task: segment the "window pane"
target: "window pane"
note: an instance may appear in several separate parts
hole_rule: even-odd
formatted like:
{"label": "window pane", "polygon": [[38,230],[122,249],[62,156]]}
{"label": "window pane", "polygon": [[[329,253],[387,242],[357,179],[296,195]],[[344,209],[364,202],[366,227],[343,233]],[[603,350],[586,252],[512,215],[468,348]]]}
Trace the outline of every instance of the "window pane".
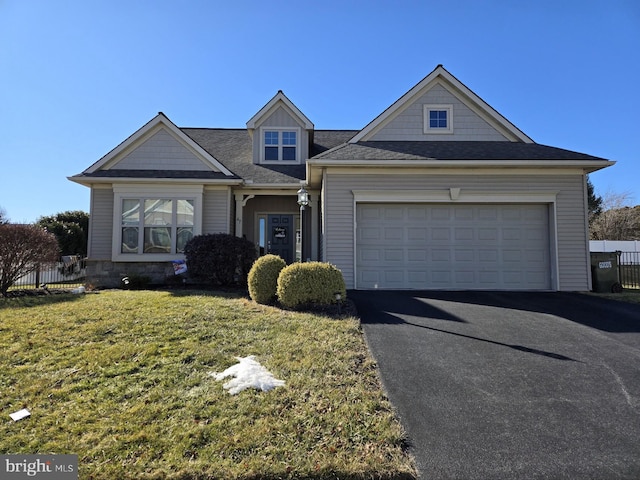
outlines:
{"label": "window pane", "polygon": [[283,147],[283,160],[296,160],[296,147]]}
{"label": "window pane", "polygon": [[177,227],[177,253],[183,253],[186,244],[193,236],[193,229],[190,227]]}
{"label": "window pane", "polygon": [[194,225],[194,204],[193,200],[177,200],[177,225]]}
{"label": "window pane", "polygon": [[144,253],[170,253],[171,249],[171,228],[165,227],[146,227],[144,230]]}
{"label": "window pane", "polygon": [[138,227],[123,227],[122,230],[122,236],[121,253],[138,253],[138,238],[139,231]]}
{"label": "window pane", "polygon": [[173,201],[164,199],[148,199],[144,201],[145,207],[145,216],[144,221],[145,225],[171,225],[172,221],[172,207]]}
{"label": "window pane", "polygon": [[265,147],[265,160],[278,160],[278,147]]}
{"label": "window pane", "polygon": [[278,136],[279,132],[275,131],[265,131],[265,145],[278,145],[279,141],[278,140]]}
{"label": "window pane", "polygon": [[122,224],[127,225],[138,224],[140,219],[140,201],[137,199],[122,199]]}
{"label": "window pane", "polygon": [[283,135],[283,139],[282,141],[283,145],[296,145],[296,132],[283,132],[282,135]]}
{"label": "window pane", "polygon": [[258,241],[260,256],[264,255],[266,252],[265,248],[267,243],[266,240],[266,218],[262,217],[259,220],[259,241]]}
{"label": "window pane", "polygon": [[429,110],[429,124],[430,128],[447,128],[447,110]]}

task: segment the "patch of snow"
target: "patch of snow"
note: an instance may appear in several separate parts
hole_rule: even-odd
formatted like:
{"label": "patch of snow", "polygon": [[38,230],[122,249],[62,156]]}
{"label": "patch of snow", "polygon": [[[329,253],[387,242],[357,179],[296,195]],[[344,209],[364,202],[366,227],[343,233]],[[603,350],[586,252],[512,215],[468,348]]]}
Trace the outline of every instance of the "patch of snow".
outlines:
{"label": "patch of snow", "polygon": [[284,386],[286,382],[277,379],[263,366],[256,360],[254,354],[246,357],[235,357],[240,362],[219,373],[212,372],[208,374],[213,377],[218,381],[228,377],[235,377],[224,384],[223,388],[228,390],[232,396],[248,388],[255,388],[264,391],[269,391],[276,387]]}

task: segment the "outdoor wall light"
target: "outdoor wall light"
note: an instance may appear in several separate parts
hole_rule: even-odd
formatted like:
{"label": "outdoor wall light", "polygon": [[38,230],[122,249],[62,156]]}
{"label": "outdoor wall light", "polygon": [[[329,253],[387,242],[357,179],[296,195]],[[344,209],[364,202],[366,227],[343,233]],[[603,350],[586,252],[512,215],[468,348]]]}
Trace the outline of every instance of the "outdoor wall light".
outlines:
{"label": "outdoor wall light", "polygon": [[300,207],[300,261],[302,262],[304,258],[303,227],[303,219],[305,207],[309,204],[309,195],[306,189],[302,186],[297,193],[297,202]]}
{"label": "outdoor wall light", "polygon": [[309,195],[306,189],[305,189],[303,185],[298,191],[297,194],[298,199],[297,202],[299,206],[303,209],[309,204]]}

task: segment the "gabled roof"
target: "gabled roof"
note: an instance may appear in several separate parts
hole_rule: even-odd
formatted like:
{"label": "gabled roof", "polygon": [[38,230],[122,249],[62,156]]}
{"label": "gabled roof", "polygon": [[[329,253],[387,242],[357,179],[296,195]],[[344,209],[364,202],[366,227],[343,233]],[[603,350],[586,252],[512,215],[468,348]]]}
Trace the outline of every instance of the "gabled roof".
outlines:
{"label": "gabled roof", "polygon": [[532,139],[525,134],[472,91],[449,72],[440,64],[435,69],[416,85],[371,122],[350,140],[350,143],[371,140],[375,133],[409,106],[418,98],[434,86],[440,84],[450,91],[466,105],[477,113],[512,141],[530,143],[534,143]]}
{"label": "gabled roof", "polygon": [[161,129],[166,131],[195,155],[208,167],[215,172],[219,172],[226,176],[232,177],[233,173],[229,170],[215,158],[181,130],[161,112],[151,120],[111,151],[83,172],[84,176],[90,176],[102,170],[108,170],[112,167],[117,164],[118,160],[141,144],[152,135]]}
{"label": "gabled roof", "polygon": [[500,141],[365,141],[356,143],[345,143],[317,155],[307,161],[307,182],[314,187],[320,182],[322,172],[325,167],[354,168],[411,168],[415,167],[426,168],[542,168],[546,169],[567,168],[580,168],[587,174],[612,165],[616,163],[606,159],[564,149],[531,143]]}
{"label": "gabled roof", "polygon": [[283,106],[289,113],[293,117],[307,130],[314,130],[314,124],[291,102],[280,89],[275,96],[249,120],[246,125],[249,130],[254,130],[261,121],[272,113],[279,106]]}
{"label": "gabled roof", "polygon": [[493,141],[426,141],[422,142],[414,141],[364,141],[356,143],[347,143],[315,156],[312,160],[332,159],[347,162],[354,160],[474,160],[485,162],[496,160],[543,160],[547,161],[570,160],[577,160],[596,163],[603,162],[608,162],[608,160],[586,154],[549,146],[533,143]]}
{"label": "gabled roof", "polygon": [[[291,184],[292,188],[299,188],[299,182],[305,179],[305,165],[254,164],[252,155],[253,143],[246,129],[182,128],[183,132],[189,136],[236,175],[241,178],[252,182],[254,186],[282,185]],[[314,135],[314,141],[310,146],[310,155],[315,155],[331,149],[336,146],[343,144],[357,132],[350,130],[315,130]]]}

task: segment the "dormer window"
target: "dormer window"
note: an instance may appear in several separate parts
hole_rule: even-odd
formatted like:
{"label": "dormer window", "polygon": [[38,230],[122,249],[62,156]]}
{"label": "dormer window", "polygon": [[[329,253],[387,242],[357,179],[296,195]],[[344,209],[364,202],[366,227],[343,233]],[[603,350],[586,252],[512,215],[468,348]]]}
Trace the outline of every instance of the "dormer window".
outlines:
{"label": "dormer window", "polygon": [[453,105],[424,105],[424,134],[442,134],[453,133]]}
{"label": "dormer window", "polygon": [[299,135],[297,130],[279,129],[274,129],[271,128],[263,130],[263,160],[267,162],[278,162],[282,161],[289,162],[298,162],[298,141]]}

